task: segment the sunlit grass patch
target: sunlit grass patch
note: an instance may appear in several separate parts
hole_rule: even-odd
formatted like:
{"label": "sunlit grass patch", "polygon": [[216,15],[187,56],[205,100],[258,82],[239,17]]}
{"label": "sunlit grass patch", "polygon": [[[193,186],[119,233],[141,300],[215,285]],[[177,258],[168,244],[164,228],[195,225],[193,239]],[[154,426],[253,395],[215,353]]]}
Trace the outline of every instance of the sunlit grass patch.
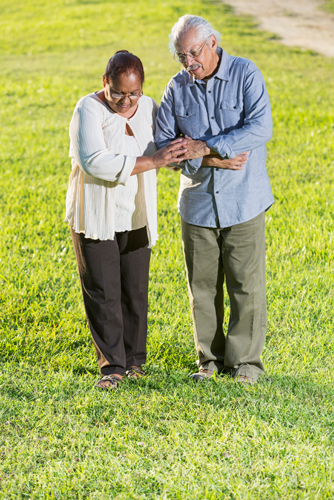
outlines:
{"label": "sunlit grass patch", "polygon": [[[51,5],[44,2],[7,2],[2,6],[0,72],[1,179],[0,198],[1,365],[0,498],[133,499],[321,499],[333,497],[333,212],[333,133],[334,129],[333,60],[279,45],[269,34],[257,31],[248,17],[234,18],[230,9],[218,2],[121,2],[58,0]],[[146,74],[145,91],[159,102],[166,83],[179,67],[167,50],[168,32],[178,17],[187,12],[204,15],[223,33],[222,45],[228,53],[251,58],[263,72],[271,99],[274,121],[274,135],[268,146],[268,169],[276,202],[266,216],[267,244],[268,335],[263,357],[268,375],[256,387],[240,388],[229,378],[219,378],[202,385],[194,385],[187,375],[196,369],[191,317],[188,302],[180,233],[180,222],[176,207],[179,174],[163,171],[159,172],[159,242],[153,251],[150,280],[147,380],[136,383],[125,382],[114,394],[99,392],[93,387],[98,375],[91,339],[86,323],[68,227],[63,223],[66,191],[70,171],[68,125],[76,102],[81,96],[98,89],[107,60],[117,49],[128,48],[143,58]]]}

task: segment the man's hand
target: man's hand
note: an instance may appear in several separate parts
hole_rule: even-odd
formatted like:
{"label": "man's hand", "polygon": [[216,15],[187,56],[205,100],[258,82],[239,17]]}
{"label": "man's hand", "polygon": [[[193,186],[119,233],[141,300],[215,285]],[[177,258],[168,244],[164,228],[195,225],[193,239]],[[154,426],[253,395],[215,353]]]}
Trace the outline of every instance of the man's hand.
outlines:
{"label": "man's hand", "polygon": [[227,159],[223,160],[219,155],[215,154],[211,154],[204,157],[201,166],[204,167],[214,167],[223,169],[238,170],[242,170],[244,165],[248,158],[248,152],[243,152],[238,155],[233,159]]}
{"label": "man's hand", "polygon": [[242,170],[244,165],[248,159],[248,152],[244,152],[239,154],[233,159],[227,159],[223,160],[218,153],[211,150],[204,141],[196,140],[191,139],[189,136],[185,135],[184,140],[187,141],[185,146],[187,151],[178,156],[177,163],[186,160],[192,159],[203,158],[201,166],[206,167],[214,167],[223,169],[238,170]]}
{"label": "man's hand", "polygon": [[200,158],[204,156],[209,155],[211,151],[210,149],[205,142],[198,140],[193,140],[188,136],[186,134],[185,138],[187,141],[186,145],[187,151],[178,157],[178,160],[181,161]]}
{"label": "man's hand", "polygon": [[211,150],[210,149],[205,142],[198,140],[189,140],[186,145],[187,151],[186,155],[187,154],[190,160],[191,159],[195,159],[203,157],[210,154]]}

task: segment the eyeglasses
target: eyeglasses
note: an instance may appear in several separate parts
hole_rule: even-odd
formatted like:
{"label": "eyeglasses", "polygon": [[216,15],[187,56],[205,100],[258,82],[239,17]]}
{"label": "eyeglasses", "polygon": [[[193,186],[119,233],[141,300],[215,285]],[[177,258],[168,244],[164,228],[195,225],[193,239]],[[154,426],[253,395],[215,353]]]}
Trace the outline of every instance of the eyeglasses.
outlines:
{"label": "eyeglasses", "polygon": [[186,62],[188,56],[192,58],[194,58],[198,57],[201,53],[203,49],[206,42],[205,40],[202,45],[197,49],[181,54],[174,53],[174,57],[173,55],[174,60],[177,60],[181,62],[181,63]]}
{"label": "eyeglasses", "polygon": [[[140,98],[143,94],[143,92],[139,93],[141,94],[132,93],[128,94],[118,93],[112,93],[110,94],[112,98],[117,99],[121,99],[127,97],[132,100],[136,100]],[[112,89],[111,90],[112,92]]]}

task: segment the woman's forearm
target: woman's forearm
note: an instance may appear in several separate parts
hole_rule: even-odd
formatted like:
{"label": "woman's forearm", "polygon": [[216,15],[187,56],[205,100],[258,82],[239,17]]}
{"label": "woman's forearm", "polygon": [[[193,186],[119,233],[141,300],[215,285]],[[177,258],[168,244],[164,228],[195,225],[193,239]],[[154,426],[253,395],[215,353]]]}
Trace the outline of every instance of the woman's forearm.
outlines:
{"label": "woman's forearm", "polygon": [[135,165],[131,173],[131,176],[134,175],[154,169],[158,168],[157,167],[154,162],[152,157],[142,156],[141,157],[137,157]]}
{"label": "woman's forearm", "polygon": [[178,138],[163,148],[157,151],[150,157],[145,156],[139,157],[136,160],[135,166],[132,171],[131,175],[135,175],[147,171],[160,168],[172,163],[179,162],[179,156],[183,154],[187,151],[185,146],[187,142],[184,138]]}

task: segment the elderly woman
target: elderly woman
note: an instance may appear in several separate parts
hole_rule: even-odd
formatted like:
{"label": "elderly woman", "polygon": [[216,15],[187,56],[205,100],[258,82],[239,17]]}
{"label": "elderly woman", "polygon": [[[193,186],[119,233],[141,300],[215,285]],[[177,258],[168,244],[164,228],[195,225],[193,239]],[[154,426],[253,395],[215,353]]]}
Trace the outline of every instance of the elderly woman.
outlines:
{"label": "elderly woman", "polygon": [[102,389],[116,388],[125,375],[135,379],[145,375],[142,367],[146,359],[148,277],[151,248],[157,240],[156,175],[159,168],[178,161],[177,157],[186,151],[184,139],[178,139],[157,152],[153,139],[158,106],[154,100],[142,94],[144,75],[143,65],[138,57],[126,51],[119,51],[109,60],[103,79],[103,89],[81,98],[75,108],[70,127],[72,169],[66,201],[66,221],[69,223],[79,272],[86,315],[96,351],[101,378],[96,385]]}

